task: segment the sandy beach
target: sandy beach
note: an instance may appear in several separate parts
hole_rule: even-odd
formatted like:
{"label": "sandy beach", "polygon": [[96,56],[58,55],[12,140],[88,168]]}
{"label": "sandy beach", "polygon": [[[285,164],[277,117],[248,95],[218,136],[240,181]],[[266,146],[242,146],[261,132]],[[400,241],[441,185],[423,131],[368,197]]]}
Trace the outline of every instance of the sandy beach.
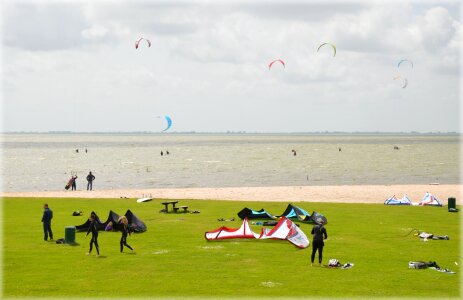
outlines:
{"label": "sandy beach", "polygon": [[71,198],[140,198],[147,197],[167,199],[204,199],[250,201],[321,202],[354,203],[382,203],[393,194],[400,198],[405,192],[413,202],[419,202],[427,191],[432,193],[446,205],[448,197],[455,197],[458,204],[462,204],[462,185],[430,185],[371,185],[341,186],[289,186],[267,187],[244,187],[222,188],[196,188],[166,189],[139,189],[133,190],[123,189],[84,191],[48,191],[26,192],[2,192],[2,197],[48,197]]}

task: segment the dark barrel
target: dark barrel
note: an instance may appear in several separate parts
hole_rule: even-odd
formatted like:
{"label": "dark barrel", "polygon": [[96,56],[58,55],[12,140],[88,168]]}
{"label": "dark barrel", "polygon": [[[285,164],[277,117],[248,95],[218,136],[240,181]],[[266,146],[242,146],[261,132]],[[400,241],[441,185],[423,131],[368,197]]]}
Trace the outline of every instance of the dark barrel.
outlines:
{"label": "dark barrel", "polygon": [[65,243],[68,244],[73,244],[75,243],[75,239],[76,227],[74,226],[66,226],[65,229]]}
{"label": "dark barrel", "polygon": [[459,211],[456,208],[456,198],[452,197],[451,197],[449,198],[448,199],[448,211],[450,212],[454,212]]}

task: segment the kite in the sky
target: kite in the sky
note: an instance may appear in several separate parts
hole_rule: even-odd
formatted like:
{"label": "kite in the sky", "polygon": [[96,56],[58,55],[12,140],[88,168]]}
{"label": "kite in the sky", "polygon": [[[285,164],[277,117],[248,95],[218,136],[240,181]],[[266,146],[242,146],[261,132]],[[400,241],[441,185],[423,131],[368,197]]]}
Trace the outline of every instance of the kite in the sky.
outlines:
{"label": "kite in the sky", "polygon": [[273,61],[269,64],[269,70],[271,69],[272,65],[276,62],[280,62],[283,66],[285,69],[285,65],[284,61],[280,60],[282,59],[278,59]]}
{"label": "kite in the sky", "polygon": [[413,62],[407,59],[403,59],[399,61],[398,66],[399,67],[400,67],[402,63],[407,62],[411,65],[412,69],[414,65],[413,66]]}
{"label": "kite in the sky", "polygon": [[331,46],[334,52],[333,55],[333,57],[336,56],[336,46],[334,44],[328,43],[324,43],[322,44],[318,47],[317,52],[319,52],[320,48],[324,46],[324,45],[328,45]]}
{"label": "kite in the sky", "polygon": [[400,75],[396,76],[392,79],[396,80],[399,79],[403,79],[404,85],[403,84],[402,88],[406,88],[408,84],[408,82],[407,78],[404,77]]}
{"label": "kite in the sky", "polygon": [[166,115],[167,116],[164,116],[167,122],[167,127],[163,130],[161,131],[163,132],[167,131],[172,125],[172,121],[170,117]]}
{"label": "kite in the sky", "polygon": [[149,48],[151,45],[151,44],[150,40],[149,40],[145,38],[142,37],[138,39],[135,43],[135,48],[138,49],[139,45],[142,40],[145,40],[147,43]]}

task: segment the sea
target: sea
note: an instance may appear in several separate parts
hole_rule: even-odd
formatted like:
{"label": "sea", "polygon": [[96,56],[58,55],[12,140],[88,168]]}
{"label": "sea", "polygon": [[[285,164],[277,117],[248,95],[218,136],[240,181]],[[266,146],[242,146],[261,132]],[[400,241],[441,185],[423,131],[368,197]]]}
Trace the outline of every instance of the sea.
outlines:
{"label": "sea", "polygon": [[427,184],[431,183],[456,184],[460,182],[460,135],[456,134],[246,134],[242,133],[204,134],[195,133],[179,134],[85,133],[5,133],[1,136],[1,157],[2,191],[7,192],[48,191],[62,190],[73,173],[77,175],[77,189],[86,189],[86,176],[90,171],[95,175],[94,189],[134,189],[167,188],[291,186]]}

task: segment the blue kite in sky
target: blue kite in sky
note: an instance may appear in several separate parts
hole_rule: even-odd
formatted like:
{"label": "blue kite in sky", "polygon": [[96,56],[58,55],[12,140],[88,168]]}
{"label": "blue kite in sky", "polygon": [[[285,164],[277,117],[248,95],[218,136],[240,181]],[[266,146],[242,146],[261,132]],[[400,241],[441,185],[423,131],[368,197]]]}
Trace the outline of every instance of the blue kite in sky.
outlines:
{"label": "blue kite in sky", "polygon": [[164,132],[168,130],[172,125],[172,121],[170,117],[166,115],[164,116],[167,122],[167,127],[161,132]]}

